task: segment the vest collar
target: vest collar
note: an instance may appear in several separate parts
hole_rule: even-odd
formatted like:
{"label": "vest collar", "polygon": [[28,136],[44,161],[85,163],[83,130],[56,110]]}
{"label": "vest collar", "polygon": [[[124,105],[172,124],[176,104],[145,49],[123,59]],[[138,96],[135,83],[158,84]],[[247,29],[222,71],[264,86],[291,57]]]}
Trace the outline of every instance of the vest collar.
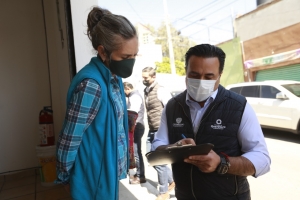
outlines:
{"label": "vest collar", "polygon": [[91,59],[91,63],[92,62],[96,65],[97,69],[101,72],[102,75],[103,73],[103,77],[105,80],[105,82],[108,82],[112,79],[110,78],[115,78],[117,80],[120,78],[117,76],[114,77],[110,71],[104,64],[99,57],[94,57]]}

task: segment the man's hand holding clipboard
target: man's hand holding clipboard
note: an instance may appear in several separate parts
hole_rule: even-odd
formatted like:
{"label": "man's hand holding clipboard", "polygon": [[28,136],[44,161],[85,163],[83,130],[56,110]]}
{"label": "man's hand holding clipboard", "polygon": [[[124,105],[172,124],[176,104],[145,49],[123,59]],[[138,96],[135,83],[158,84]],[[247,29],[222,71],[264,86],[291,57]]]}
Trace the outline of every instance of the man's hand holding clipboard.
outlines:
{"label": "man's hand holding clipboard", "polygon": [[[203,172],[210,171],[209,169],[211,165],[206,161],[209,161],[211,156],[218,156],[212,149],[214,145],[209,143],[196,145],[192,138],[185,138],[183,134],[183,139],[179,141],[174,144],[157,147],[156,151],[149,152],[146,155],[149,164],[153,166],[158,165],[171,164],[179,162],[186,162],[197,166],[201,171],[204,170]],[[203,160],[205,161],[200,163],[199,160]]]}

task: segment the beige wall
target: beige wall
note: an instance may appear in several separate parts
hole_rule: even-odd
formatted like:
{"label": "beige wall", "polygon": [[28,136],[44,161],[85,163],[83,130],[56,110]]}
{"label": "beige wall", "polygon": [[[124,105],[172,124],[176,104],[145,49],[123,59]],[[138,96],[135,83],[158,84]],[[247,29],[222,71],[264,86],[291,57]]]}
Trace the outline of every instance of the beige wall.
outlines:
{"label": "beige wall", "polygon": [[[66,96],[69,85],[71,80],[68,51],[67,37],[65,17],[64,4],[64,0],[59,0],[59,16],[57,12],[56,1],[44,0],[45,16],[47,39],[48,46],[49,66],[49,73],[51,84],[52,103],[54,118],[54,126],[55,130],[56,140],[57,142],[58,135],[61,129],[64,118],[66,107]],[[61,26],[63,33],[64,43],[62,47],[60,31],[59,30],[58,17],[60,18]]]}
{"label": "beige wall", "polygon": [[51,104],[50,95],[49,75],[48,70],[44,27],[41,1],[37,0],[21,1],[0,1],[0,24],[1,28],[0,35],[0,67],[1,71],[0,76],[1,93],[0,104],[0,125],[1,129],[0,136],[0,172],[18,169],[21,167],[25,168],[34,166],[37,162],[35,155],[35,146],[38,141],[38,114],[40,109],[44,106]]}
{"label": "beige wall", "polygon": [[[0,7],[0,83],[1,87],[0,110],[0,173],[38,166],[37,158],[35,148],[39,141],[38,128],[38,119],[39,111],[44,107],[52,104],[54,112],[54,121],[55,133],[57,136],[64,118],[65,106],[65,97],[70,80],[67,45],[63,48],[61,47],[56,7],[56,1],[45,0],[46,32],[45,27],[41,0],[0,0]],[[63,0],[59,0],[61,8],[61,19],[65,40],[67,36],[65,31]]]}
{"label": "beige wall", "polygon": [[[68,39],[65,20],[65,0],[58,0],[60,16],[58,14],[56,4],[56,0],[0,0],[0,90],[1,94],[0,103],[0,173],[13,171],[38,166],[35,146],[39,143],[38,126],[38,119],[39,111],[45,106],[52,105],[54,117],[54,124],[56,139],[62,126],[66,109],[66,95],[71,80],[68,50]],[[83,66],[89,61],[92,51],[91,45],[87,39],[86,32],[86,18],[91,6],[97,4],[97,0],[71,0],[75,49],[77,66]],[[62,46],[59,28],[58,17],[60,18],[61,26],[64,39],[64,46]]]}
{"label": "beige wall", "polygon": [[236,25],[237,37],[240,37],[241,41],[246,41],[257,37],[266,34],[273,32],[292,25],[300,22],[300,4],[299,0],[274,0],[270,3],[268,3],[259,7],[255,10],[236,19]]}

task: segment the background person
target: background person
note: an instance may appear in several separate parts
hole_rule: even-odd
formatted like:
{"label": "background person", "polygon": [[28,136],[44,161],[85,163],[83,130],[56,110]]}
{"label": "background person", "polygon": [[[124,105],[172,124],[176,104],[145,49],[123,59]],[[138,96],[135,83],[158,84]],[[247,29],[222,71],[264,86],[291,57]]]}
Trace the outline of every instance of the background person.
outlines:
{"label": "background person", "polygon": [[128,82],[124,82],[123,85],[124,85],[124,89],[127,99],[127,109],[129,109],[134,111],[139,114],[138,115],[134,131],[134,153],[136,164],[136,173],[133,178],[133,179],[130,180],[130,184],[137,184],[144,183],[146,182],[145,173],[145,169],[143,157],[141,147],[142,142],[142,138],[144,134],[145,129],[144,122],[144,101],[142,96],[137,89],[135,91],[132,84]]}
{"label": "background person", "polygon": [[[201,200],[212,199],[230,199],[250,200],[250,188],[247,180],[247,176],[252,176],[257,177],[267,173],[270,169],[270,165],[271,161],[263,134],[255,113],[244,97],[233,92],[227,90],[219,84],[224,66],[225,58],[225,53],[219,48],[215,46],[207,44],[202,44],[190,48],[186,54],[186,80],[187,90],[170,100],[164,110],[162,115],[160,127],[152,144],[152,148],[158,150],[165,149],[169,146],[189,144],[198,145],[204,143],[211,143],[215,145],[208,155],[195,155],[190,157],[179,163],[172,164],[173,175],[176,183],[175,194],[178,200],[187,199],[197,199]],[[176,124],[176,119],[181,119],[180,126]],[[187,139],[182,139],[183,134]]]}
{"label": "background person", "polygon": [[[147,152],[151,151],[151,146],[154,136],[158,129],[160,125],[161,114],[164,107],[171,98],[170,92],[163,87],[158,84],[156,80],[156,71],[151,67],[147,67],[142,70],[143,83],[146,87],[144,91],[145,106],[147,111],[147,116],[149,128],[146,144]],[[158,174],[159,190],[159,195],[156,200],[160,200],[169,199],[170,196],[168,192],[175,187],[175,183],[174,183],[171,169],[166,165],[161,165],[159,166],[154,166]]]}
{"label": "background person", "polygon": [[69,189],[73,199],[118,199],[119,185],[119,179],[126,178],[128,169],[128,125],[126,105],[124,90],[121,77],[125,78],[131,75],[133,67],[138,50],[138,41],[135,28],[125,17],[119,15],[115,15],[104,9],[95,6],[90,12],[87,19],[87,34],[94,48],[97,52],[97,57],[93,57],[89,63],[79,71],[72,80],[67,96],[67,108],[65,120],[57,144],[57,178],[56,183],[62,183]]}

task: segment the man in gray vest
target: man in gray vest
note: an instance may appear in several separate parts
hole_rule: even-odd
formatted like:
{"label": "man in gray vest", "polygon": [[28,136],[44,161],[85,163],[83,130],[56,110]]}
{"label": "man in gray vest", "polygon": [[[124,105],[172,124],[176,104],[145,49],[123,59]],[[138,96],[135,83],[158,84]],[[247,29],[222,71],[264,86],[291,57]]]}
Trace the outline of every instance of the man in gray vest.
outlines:
{"label": "man in gray vest", "polygon": [[145,173],[145,169],[143,157],[141,147],[141,141],[144,134],[145,129],[144,124],[144,101],[142,96],[139,92],[138,90],[134,90],[133,86],[131,83],[127,82],[123,82],[124,87],[124,91],[127,98],[127,109],[135,111],[138,115],[136,122],[136,125],[134,131],[134,155],[136,163],[136,173],[132,179],[130,179],[130,184],[139,184],[144,183],[146,182]]}
{"label": "man in gray vest", "polygon": [[[151,67],[147,67],[142,70],[143,83],[146,87],[144,90],[145,104],[147,112],[147,116],[148,120],[149,130],[147,138],[146,145],[147,152],[151,151],[151,145],[155,134],[160,126],[160,122],[162,111],[167,102],[172,98],[170,92],[156,82],[156,71]],[[158,196],[156,200],[162,200],[169,199],[170,196],[169,193],[175,186],[175,184],[173,180],[172,173],[171,169],[166,165],[154,166],[158,174],[159,190],[160,195]]]}
{"label": "man in gray vest", "polygon": [[152,149],[161,150],[165,149],[171,146],[179,146],[187,144],[197,145],[205,143],[210,143],[214,144],[214,148],[206,155],[196,155],[190,156],[181,162],[172,164],[172,168],[176,187],[175,195],[177,199],[190,199],[205,200],[209,199],[244,200],[251,200],[250,189],[246,176],[252,176],[257,177],[267,173],[270,169],[270,165],[271,161],[263,134],[255,113],[244,97],[233,92],[227,90],[219,84],[221,75],[223,71],[225,59],[225,53],[219,48],[215,46],[207,44],[192,46],[185,55],[186,69],[186,80],[187,90],[178,95],[169,101],[162,114],[160,127],[152,144]]}

